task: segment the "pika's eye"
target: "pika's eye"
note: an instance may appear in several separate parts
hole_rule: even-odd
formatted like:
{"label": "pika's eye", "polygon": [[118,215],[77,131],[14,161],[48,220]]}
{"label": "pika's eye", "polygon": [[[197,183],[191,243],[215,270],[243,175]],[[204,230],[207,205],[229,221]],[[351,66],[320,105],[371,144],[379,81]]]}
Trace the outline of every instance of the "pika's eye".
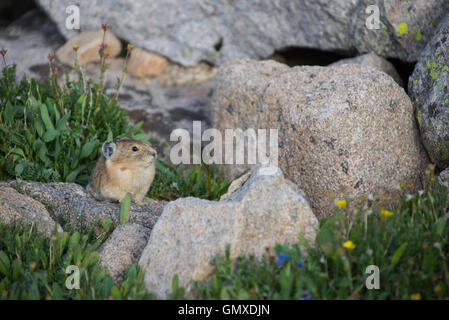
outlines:
{"label": "pika's eye", "polygon": [[135,153],[136,152],[139,150],[137,146],[133,146],[132,149]]}

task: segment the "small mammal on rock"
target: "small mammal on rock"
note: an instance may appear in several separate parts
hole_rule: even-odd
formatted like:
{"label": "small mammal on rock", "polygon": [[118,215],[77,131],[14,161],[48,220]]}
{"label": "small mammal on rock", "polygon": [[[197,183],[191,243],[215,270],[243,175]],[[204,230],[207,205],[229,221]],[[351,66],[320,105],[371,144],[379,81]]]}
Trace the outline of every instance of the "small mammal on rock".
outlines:
{"label": "small mammal on rock", "polygon": [[155,174],[155,160],[157,155],[156,151],[145,142],[131,139],[126,137],[117,138],[112,142],[105,142],[102,147],[102,154],[98,160],[91,174],[87,190],[92,196],[98,200],[110,200],[122,202],[127,193],[130,193],[135,203],[139,205],[143,205],[143,200],[153,181]]}

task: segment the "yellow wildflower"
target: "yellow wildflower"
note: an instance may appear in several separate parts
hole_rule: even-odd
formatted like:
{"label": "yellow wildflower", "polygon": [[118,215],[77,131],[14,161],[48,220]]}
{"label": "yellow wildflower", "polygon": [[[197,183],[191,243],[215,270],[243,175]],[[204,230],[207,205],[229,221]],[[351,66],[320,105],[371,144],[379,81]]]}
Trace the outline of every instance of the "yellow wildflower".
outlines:
{"label": "yellow wildflower", "polygon": [[76,51],[80,48],[79,47],[78,45],[73,45],[73,50]]}
{"label": "yellow wildflower", "polygon": [[345,200],[340,200],[336,202],[336,205],[342,209],[344,209],[346,207],[347,203],[347,201]]}
{"label": "yellow wildflower", "polygon": [[411,294],[410,297],[411,300],[421,300],[421,294],[419,293],[413,293],[415,294]]}
{"label": "yellow wildflower", "polygon": [[434,289],[435,294],[439,295],[441,291],[441,287],[439,283],[438,285],[435,286]]}
{"label": "yellow wildflower", "polygon": [[354,250],[356,246],[355,245],[351,240],[346,241],[343,245],[343,247],[350,251]]}
{"label": "yellow wildflower", "polygon": [[381,211],[381,215],[386,218],[388,218],[392,216],[393,214],[393,212],[391,211],[382,209]]}

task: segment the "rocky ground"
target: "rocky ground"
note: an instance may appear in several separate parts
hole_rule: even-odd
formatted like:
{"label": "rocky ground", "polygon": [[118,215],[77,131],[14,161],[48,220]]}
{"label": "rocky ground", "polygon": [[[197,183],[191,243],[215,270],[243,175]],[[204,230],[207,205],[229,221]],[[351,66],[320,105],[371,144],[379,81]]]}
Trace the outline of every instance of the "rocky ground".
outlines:
{"label": "rocky ground", "polygon": [[[101,264],[107,268],[118,282],[132,263],[139,263],[146,271],[146,286],[163,299],[169,296],[173,274],[180,274],[181,285],[188,285],[191,280],[205,280],[212,274],[214,256],[223,253],[227,244],[231,244],[231,258],[241,255],[260,255],[276,243],[297,242],[299,231],[313,244],[320,218],[331,216],[336,200],[368,198],[372,203],[394,203],[405,193],[414,193],[426,187],[425,171],[430,163],[435,164],[442,184],[449,182],[449,2],[441,0],[376,1],[350,0],[342,2],[316,1],[253,2],[239,1],[235,3],[191,0],[181,3],[177,0],[145,2],[141,1],[83,1],[80,8],[85,13],[82,32],[69,31],[64,26],[64,9],[71,1],[37,0],[37,6],[0,30],[0,47],[8,50],[8,64],[16,63],[19,76],[27,75],[45,82],[49,74],[47,55],[55,52],[59,69],[75,77],[73,44],[79,45],[78,61],[87,77],[96,78],[99,74],[97,57],[101,23],[108,23],[110,29],[107,40],[110,55],[107,86],[112,96],[115,79],[121,75],[128,41],[134,46],[120,100],[134,122],[144,121],[143,127],[160,154],[167,155],[170,149],[169,136],[174,128],[191,129],[193,119],[202,121],[204,128],[276,128],[279,133],[279,166],[224,166],[225,174],[231,180],[253,167],[251,171],[233,183],[228,192],[219,202],[187,197],[170,202],[147,199],[144,206],[131,206],[130,224],[118,226],[99,251]],[[44,183],[25,181],[2,181],[0,185],[0,219],[7,223],[23,219],[48,235],[55,229],[62,232],[61,223],[78,229],[84,226],[99,227],[106,218],[117,224],[119,220],[119,204],[95,201],[80,185],[66,183]],[[318,66],[292,65],[281,51],[293,47],[304,47],[337,52],[346,58],[336,62],[329,58]],[[368,30],[364,24],[365,4],[379,5],[381,13],[381,30]],[[405,64],[411,65],[412,74],[394,68]],[[303,61],[299,49],[294,61]]]}

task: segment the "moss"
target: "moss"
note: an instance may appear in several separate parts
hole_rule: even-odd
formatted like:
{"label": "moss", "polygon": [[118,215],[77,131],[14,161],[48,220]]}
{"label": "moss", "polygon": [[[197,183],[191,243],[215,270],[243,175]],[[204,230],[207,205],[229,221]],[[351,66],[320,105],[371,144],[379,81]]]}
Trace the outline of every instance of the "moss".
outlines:
{"label": "moss", "polygon": [[426,139],[423,138],[422,141],[423,144],[425,149],[426,149],[430,158],[431,159],[435,159],[435,155],[432,151],[432,149],[429,143]]}
{"label": "moss", "polygon": [[419,28],[418,28],[415,33],[415,39],[416,41],[420,41],[422,38],[422,34]]}
{"label": "moss", "polygon": [[408,25],[404,22],[403,22],[399,24],[396,29],[397,33],[401,36],[409,34],[408,33]]}
{"label": "moss", "polygon": [[433,81],[436,81],[438,78],[441,72],[449,72],[449,66],[440,64],[435,61],[426,61],[426,67],[428,71],[428,75],[432,78]]}
{"label": "moss", "polygon": [[443,145],[439,147],[439,152],[441,156],[441,160],[444,162],[449,162],[449,141],[446,146]]}
{"label": "moss", "polygon": [[420,131],[422,127],[422,113],[420,109],[418,107],[417,109],[416,116],[418,123]]}

